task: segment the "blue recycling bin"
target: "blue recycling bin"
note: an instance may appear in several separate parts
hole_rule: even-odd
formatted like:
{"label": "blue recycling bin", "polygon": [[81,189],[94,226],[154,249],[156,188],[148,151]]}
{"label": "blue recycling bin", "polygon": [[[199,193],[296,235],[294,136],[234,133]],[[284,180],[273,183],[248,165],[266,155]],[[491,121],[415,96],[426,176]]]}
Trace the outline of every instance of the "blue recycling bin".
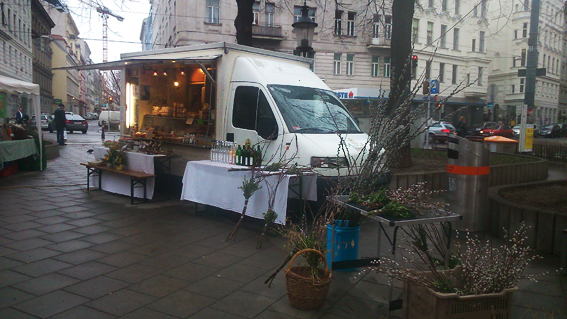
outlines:
{"label": "blue recycling bin", "polygon": [[[332,225],[327,225],[327,260],[331,269],[332,262],[337,261],[355,260],[358,259],[358,250],[359,242],[360,226],[352,227],[348,227],[348,221],[345,223],[347,227],[340,227],[336,225],[342,225],[343,221],[338,220],[335,225],[335,231],[334,248],[331,252],[333,241],[333,230]],[[347,272],[352,271],[356,271],[356,268],[350,268],[346,269],[341,269],[336,271],[343,271]],[[330,256],[332,252],[333,256]]]}

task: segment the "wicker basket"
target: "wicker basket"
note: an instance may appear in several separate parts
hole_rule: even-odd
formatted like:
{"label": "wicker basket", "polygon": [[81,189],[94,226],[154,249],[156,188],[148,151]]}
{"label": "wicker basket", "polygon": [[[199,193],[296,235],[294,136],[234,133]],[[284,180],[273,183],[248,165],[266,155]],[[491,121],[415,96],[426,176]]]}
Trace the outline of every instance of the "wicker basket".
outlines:
{"label": "wicker basket", "polygon": [[[305,310],[313,310],[321,308],[323,305],[329,290],[332,275],[328,267],[326,257],[320,252],[313,249],[305,249],[298,252],[292,257],[286,270],[285,269],[287,292],[291,306],[298,309]],[[311,273],[311,267],[305,266],[299,266],[291,267],[296,257],[302,254],[309,252],[319,254],[324,262],[324,269],[316,269],[319,273],[318,280],[313,280]]]}
{"label": "wicker basket", "polygon": [[403,314],[402,318],[407,319],[511,319],[510,315],[512,303],[512,295],[518,288],[505,289],[499,293],[465,296],[460,296],[455,293],[444,294],[436,292],[428,288],[411,284],[404,281],[403,300]]}

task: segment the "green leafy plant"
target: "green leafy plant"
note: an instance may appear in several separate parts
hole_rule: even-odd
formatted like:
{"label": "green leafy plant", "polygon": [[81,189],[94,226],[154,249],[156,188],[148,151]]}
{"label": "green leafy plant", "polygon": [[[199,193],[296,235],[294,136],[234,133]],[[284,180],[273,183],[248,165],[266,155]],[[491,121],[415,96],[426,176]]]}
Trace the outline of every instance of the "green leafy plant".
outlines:
{"label": "green leafy plant", "polygon": [[245,216],[249,200],[256,191],[261,188],[260,184],[261,180],[254,178],[254,171],[252,177],[248,180],[245,175],[242,185],[237,188],[242,190],[245,200],[242,212],[240,217],[237,223],[233,229],[226,238],[226,242],[235,240],[239,228]]}

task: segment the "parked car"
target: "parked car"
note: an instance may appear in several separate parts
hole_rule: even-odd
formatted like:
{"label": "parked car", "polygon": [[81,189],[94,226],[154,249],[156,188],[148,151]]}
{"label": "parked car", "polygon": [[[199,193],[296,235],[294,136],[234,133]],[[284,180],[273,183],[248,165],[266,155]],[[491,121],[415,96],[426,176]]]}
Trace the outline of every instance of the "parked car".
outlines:
{"label": "parked car", "polygon": [[557,124],[560,128],[560,137],[567,137],[567,124],[557,123]]}
{"label": "parked car", "polygon": [[[519,138],[521,125],[517,125],[512,128],[514,132],[514,138]],[[534,128],[533,133],[533,137],[535,138],[539,137],[539,130],[537,125],[535,124],[533,124]]]}
{"label": "parked car", "polygon": [[552,124],[544,127],[539,130],[539,132],[542,137],[551,138],[560,137],[561,135],[561,129],[559,125],[557,124]]}
{"label": "parked car", "polygon": [[[81,116],[77,114],[69,114],[65,113],[66,121],[66,128],[69,133],[73,133],[75,131],[80,131],[84,134],[86,134],[88,129],[88,122]],[[53,132],[57,130],[56,129],[55,123],[52,119],[49,123],[49,132]]]}
{"label": "parked car", "polygon": [[90,120],[98,120],[98,114],[96,113],[86,113],[85,115],[85,119]]}
{"label": "parked car", "polygon": [[[48,114],[41,114],[40,117],[41,129],[44,130],[48,130],[48,127],[50,119]],[[36,120],[35,116],[32,116],[30,123],[31,126],[35,126],[36,124]]]}
{"label": "parked car", "polygon": [[509,138],[513,138],[514,132],[507,124],[494,124],[486,128],[484,128],[479,131],[480,135],[485,137],[492,136],[501,136]]}
{"label": "parked car", "polygon": [[431,141],[443,143],[447,141],[448,137],[453,134],[453,135],[456,134],[456,130],[454,126],[451,124],[447,122],[436,122],[428,128],[428,133]]}

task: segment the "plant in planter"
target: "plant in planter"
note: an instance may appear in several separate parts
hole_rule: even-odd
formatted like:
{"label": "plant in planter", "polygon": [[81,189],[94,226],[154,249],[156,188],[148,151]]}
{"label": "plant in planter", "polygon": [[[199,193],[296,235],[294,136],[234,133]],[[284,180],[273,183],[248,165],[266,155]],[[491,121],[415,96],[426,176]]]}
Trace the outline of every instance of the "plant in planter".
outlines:
{"label": "plant in planter", "polygon": [[389,258],[380,258],[380,266],[373,268],[394,278],[404,281],[404,318],[457,318],[452,314],[460,308],[458,318],[491,318],[497,317],[508,318],[511,306],[511,296],[521,278],[535,279],[534,275],[524,277],[523,273],[529,263],[540,256],[532,255],[526,243],[526,226],[522,223],[519,229],[506,239],[502,245],[496,246],[489,241],[481,242],[478,238],[467,235],[463,244],[455,243],[456,252],[452,254],[445,248],[444,237],[436,226],[412,225],[406,235],[407,246],[402,247],[407,254],[403,258],[405,266]]}

